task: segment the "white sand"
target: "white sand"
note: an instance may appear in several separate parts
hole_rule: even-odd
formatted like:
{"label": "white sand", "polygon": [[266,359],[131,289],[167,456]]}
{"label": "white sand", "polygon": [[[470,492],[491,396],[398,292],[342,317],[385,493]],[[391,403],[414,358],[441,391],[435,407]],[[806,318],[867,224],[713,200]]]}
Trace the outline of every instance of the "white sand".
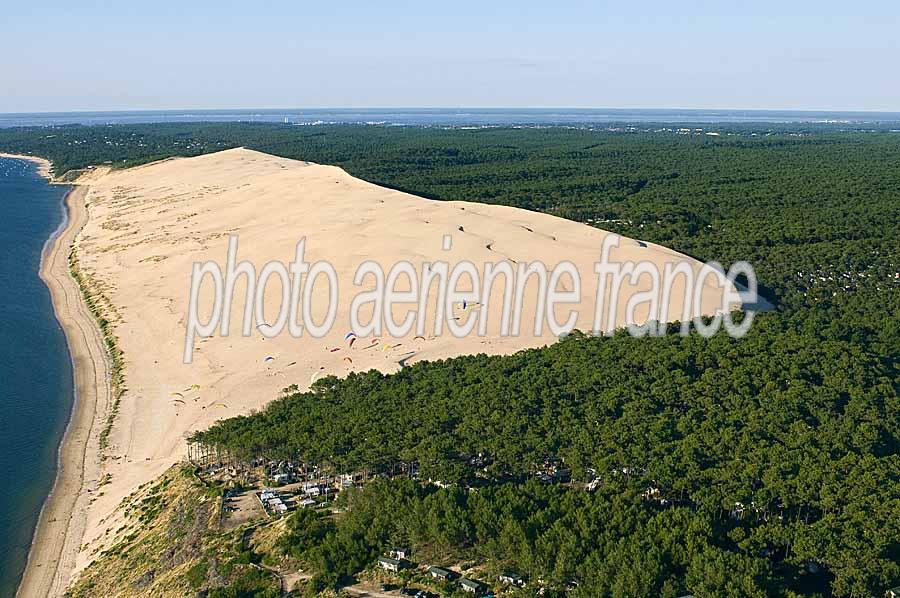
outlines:
{"label": "white sand", "polygon": [[[185,436],[220,419],[259,409],[292,383],[305,390],[315,372],[340,375],[374,368],[387,372],[396,371],[403,356],[411,363],[473,353],[506,354],[556,341],[545,325],[543,336],[532,337],[535,285],[527,288],[521,337],[497,337],[499,311],[492,310],[488,336],[413,338],[415,331],[401,339],[381,338],[378,346],[367,350],[371,339],[359,339],[351,350],[344,341],[352,296],[362,289],[351,284],[358,263],[373,258],[387,269],[397,261],[410,260],[418,269],[422,262],[472,260],[480,270],[484,262],[541,260],[551,267],[561,260],[571,260],[582,274],[579,330],[591,329],[596,283],[593,268],[606,232],[551,216],[512,208],[471,203],[431,201],[357,180],[338,168],[305,163],[239,149],[188,159],[174,159],[123,171],[92,172],[87,200],[90,219],[76,241],[82,269],[101,282],[117,313],[113,319],[125,361],[126,393],[110,441],[103,473],[110,473],[113,481],[92,495],[84,537],[85,549],[78,555],[76,571],[86,565],[97,551],[111,544],[122,521],[116,507],[124,497],[186,455]],[[255,329],[249,338],[240,336],[244,284],[237,285],[231,337],[199,340],[192,365],[181,363],[192,262],[213,259],[224,265],[229,233],[240,234],[240,257],[261,266],[269,260],[292,261],[296,242],[306,235],[306,261],[329,260],[337,270],[342,291],[336,325],[324,339],[294,338],[287,334],[265,340]],[[650,260],[658,265],[688,259],[695,271],[701,264],[660,246],[624,239],[614,260]],[[721,294],[707,286],[699,310],[706,315],[717,312]],[[276,314],[280,299],[277,281],[272,283],[266,299],[266,314]],[[669,319],[681,319],[680,286],[676,286]],[[617,323],[624,323],[624,299],[639,288],[624,285]],[[440,250],[444,234],[453,235],[452,251]],[[321,302],[325,288],[317,285],[314,300]],[[455,309],[460,318],[479,308]],[[185,404],[172,400],[181,392]]]}

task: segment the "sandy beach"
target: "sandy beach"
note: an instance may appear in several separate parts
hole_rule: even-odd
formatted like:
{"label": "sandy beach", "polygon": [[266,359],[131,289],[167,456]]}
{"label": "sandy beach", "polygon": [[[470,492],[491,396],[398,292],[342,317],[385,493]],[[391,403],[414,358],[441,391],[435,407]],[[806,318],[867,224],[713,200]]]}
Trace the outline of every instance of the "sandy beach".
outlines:
{"label": "sandy beach", "polygon": [[[355,179],[339,168],[280,158],[241,148],[193,158],[174,159],[121,171],[95,171],[68,197],[69,223],[46,255],[42,274],[51,290],[56,312],[65,329],[76,372],[77,402],[60,453],[60,469],[53,494],[45,505],[20,590],[22,596],[60,595],[71,580],[100,551],[116,543],[124,515],[116,509],[124,497],[186,456],[186,436],[225,417],[252,413],[293,384],[304,390],[318,377],[375,369],[391,373],[410,363],[476,353],[507,354],[557,341],[546,325],[539,336],[529,331],[537,306],[528,292],[522,309],[525,333],[515,337],[499,335],[499,311],[490,312],[485,336],[419,335],[414,331],[401,338],[362,338],[347,346],[351,297],[367,286],[352,283],[357,265],[370,258],[388,267],[404,259],[417,267],[427,261],[519,262],[541,260],[551,266],[569,259],[588,280],[606,231],[547,215],[509,207],[462,202],[427,200]],[[209,259],[224,264],[230,234],[240,235],[239,258],[259,266],[271,260],[291,261],[298,239],[306,237],[306,261],[327,260],[335,267],[341,291],[335,325],[325,337],[241,335],[245,284],[235,286],[231,335],[198,339],[191,364],[182,363],[192,263]],[[124,356],[125,394],[101,461],[99,437],[111,402],[103,338],[68,271],[66,260],[71,243],[77,248],[80,268],[104,295],[108,318]],[[686,260],[696,272],[700,263],[659,245],[627,239],[612,254],[615,261],[646,260],[659,265]],[[580,289],[578,329],[591,329],[595,287],[586,283]],[[714,314],[721,297],[711,285],[703,288],[700,314]],[[277,314],[282,296],[277,280],[265,294],[265,314]],[[314,318],[323,317],[327,287],[316,284],[311,294]],[[677,284],[670,302],[671,319],[679,319],[682,305]],[[467,306],[450,315],[461,320],[481,306]],[[646,286],[624,284],[620,296],[627,297]],[[616,312],[616,325],[624,324],[624,300]],[[444,235],[452,237],[452,249],[441,249]],[[210,305],[208,289],[200,293],[201,305]]]}
{"label": "sandy beach", "polygon": [[73,364],[75,400],[69,422],[59,450],[58,469],[54,486],[42,509],[18,595],[22,597],[60,595],[65,590],[81,544],[86,518],[88,496],[85,488],[97,479],[100,466],[96,422],[107,406],[108,392],[105,347],[93,317],[83,302],[80,290],[70,275],[68,265],[69,248],[88,218],[83,202],[88,189],[76,186],[66,197],[67,220],[64,228],[48,246],[42,260],[41,277],[50,290],[55,312],[64,330]]}

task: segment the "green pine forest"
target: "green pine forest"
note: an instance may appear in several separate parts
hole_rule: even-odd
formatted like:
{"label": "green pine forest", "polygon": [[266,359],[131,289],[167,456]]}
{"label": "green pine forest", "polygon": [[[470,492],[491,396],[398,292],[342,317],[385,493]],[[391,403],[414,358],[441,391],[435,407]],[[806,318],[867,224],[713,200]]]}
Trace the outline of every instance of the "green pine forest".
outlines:
{"label": "green pine forest", "polygon": [[[339,471],[361,468],[388,473],[416,466],[420,480],[440,480],[446,488],[399,477],[380,479],[343,497],[348,511],[335,519],[306,511],[293,515],[280,547],[313,569],[318,587],[334,586],[368,566],[390,545],[403,544],[448,563],[477,560],[493,571],[512,570],[543,584],[550,596],[874,596],[900,584],[900,232],[900,133],[798,125],[778,127],[729,125],[717,137],[652,129],[492,128],[478,130],[336,125],[308,127],[233,123],[0,129],[0,149],[51,158],[57,175],[103,162],[122,167],[175,155],[187,156],[241,146],[288,157],[338,165],[360,178],[432,198],[500,203],[541,211],[668,246],[702,260],[751,262],[774,310],[758,315],[746,338],[685,336],[634,339],[622,333],[600,339],[576,334],[548,348],[502,357],[479,355],[413,365],[392,376],[371,372],[319,380],[307,394],[290,387],[262,413],[223,421],[191,438],[244,458],[300,459]],[[540,480],[549,465],[567,474],[565,480]]]}

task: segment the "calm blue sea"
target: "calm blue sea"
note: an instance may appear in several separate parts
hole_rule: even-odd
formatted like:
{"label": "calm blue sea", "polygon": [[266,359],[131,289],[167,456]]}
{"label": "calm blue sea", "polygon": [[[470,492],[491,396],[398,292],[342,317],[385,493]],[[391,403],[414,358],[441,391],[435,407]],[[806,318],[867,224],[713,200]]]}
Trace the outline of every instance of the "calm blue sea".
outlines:
{"label": "calm blue sea", "polygon": [[170,122],[276,122],[296,124],[335,123],[359,123],[422,126],[545,125],[586,125],[609,123],[865,123],[900,123],[900,112],[836,112],[814,111],[648,109],[484,108],[385,108],[359,109],[309,108],[302,109],[171,110],[102,112],[35,113],[0,114],[0,127],[25,126],[44,126],[74,124],[124,124]]}
{"label": "calm blue sea", "polygon": [[54,481],[58,447],[73,402],[72,371],[64,334],[54,316],[49,293],[38,274],[44,243],[64,220],[63,199],[68,188],[50,185],[38,175],[35,164],[21,160],[0,158],[0,291],[3,303],[0,315],[0,597],[13,596],[25,563],[34,528],[44,500]]}

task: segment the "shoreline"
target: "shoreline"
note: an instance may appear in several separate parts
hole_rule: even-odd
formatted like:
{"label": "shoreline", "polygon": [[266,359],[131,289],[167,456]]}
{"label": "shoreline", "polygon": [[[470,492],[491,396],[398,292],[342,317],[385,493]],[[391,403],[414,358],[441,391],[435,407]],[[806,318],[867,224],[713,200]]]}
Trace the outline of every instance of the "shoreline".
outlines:
{"label": "shoreline", "polygon": [[[80,232],[88,217],[84,199],[88,187],[76,185],[65,197],[65,220],[45,245],[41,263],[40,275],[50,292],[55,315],[64,331],[72,364],[74,399],[64,434],[58,450],[56,478],[50,493],[45,499],[33,536],[26,564],[16,596],[58,596],[65,592],[79,552],[86,525],[86,516],[91,486],[96,485],[100,470],[99,447],[97,424],[98,409],[107,405],[110,397],[107,360],[103,339],[74,279],[70,276],[68,258],[73,241]],[[40,159],[30,158],[47,166],[46,174],[49,174],[49,162]]]}
{"label": "shoreline", "polygon": [[35,163],[38,165],[38,174],[48,180],[49,182],[54,183],[54,181],[51,173],[52,169],[52,163],[47,159],[36,156],[0,152],[0,158],[20,159]]}

